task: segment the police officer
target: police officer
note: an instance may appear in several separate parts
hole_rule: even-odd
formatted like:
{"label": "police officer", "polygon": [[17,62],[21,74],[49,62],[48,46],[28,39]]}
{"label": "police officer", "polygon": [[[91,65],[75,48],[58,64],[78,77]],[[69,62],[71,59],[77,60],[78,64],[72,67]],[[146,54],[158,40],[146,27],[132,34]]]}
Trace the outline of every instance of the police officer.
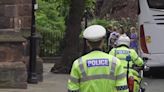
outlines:
{"label": "police officer", "polygon": [[85,38],[89,47],[91,51],[87,54],[81,57],[74,61],[68,82],[68,92],[128,92],[127,82],[125,73],[122,66],[121,65],[120,60],[113,56],[103,52],[101,50],[103,46],[104,42],[104,36],[106,35],[106,31],[105,28],[99,25],[92,25],[85,29],[83,33],[83,37]]}
{"label": "police officer", "polygon": [[[129,37],[125,35],[121,36],[120,36],[117,41],[117,47],[112,49],[109,53],[109,54],[114,56],[118,58],[119,59],[120,59],[122,65],[123,65],[125,72],[127,72],[127,67],[128,69],[127,64],[127,62],[126,57],[129,56],[131,57],[131,61],[129,63],[129,67],[130,65],[129,69],[130,70],[129,72],[129,76],[133,76],[135,80],[137,80],[139,83],[140,79],[138,77],[139,75],[137,70],[136,72],[135,68],[134,70],[132,66],[139,66],[139,67],[143,66],[143,61],[138,55],[134,49],[129,49],[130,41]],[[138,87],[135,87],[135,90],[138,90],[139,84]],[[135,91],[133,92],[137,92],[139,91]]]}

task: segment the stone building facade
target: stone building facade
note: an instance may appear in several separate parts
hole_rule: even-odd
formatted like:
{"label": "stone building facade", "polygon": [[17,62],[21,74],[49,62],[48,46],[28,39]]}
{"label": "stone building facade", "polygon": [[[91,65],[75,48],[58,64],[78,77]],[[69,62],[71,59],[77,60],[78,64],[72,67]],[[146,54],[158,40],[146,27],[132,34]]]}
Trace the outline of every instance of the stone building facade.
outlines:
{"label": "stone building facade", "polygon": [[23,30],[30,29],[31,23],[31,4],[32,0],[0,0],[0,11],[1,9],[0,14],[0,31],[3,30],[9,30],[18,31],[22,29]]}
{"label": "stone building facade", "polygon": [[27,60],[25,56],[25,43],[28,41],[22,36],[21,32],[25,30],[30,32],[31,26],[31,4],[32,0],[0,0],[0,88],[27,88],[27,71],[26,62]]}

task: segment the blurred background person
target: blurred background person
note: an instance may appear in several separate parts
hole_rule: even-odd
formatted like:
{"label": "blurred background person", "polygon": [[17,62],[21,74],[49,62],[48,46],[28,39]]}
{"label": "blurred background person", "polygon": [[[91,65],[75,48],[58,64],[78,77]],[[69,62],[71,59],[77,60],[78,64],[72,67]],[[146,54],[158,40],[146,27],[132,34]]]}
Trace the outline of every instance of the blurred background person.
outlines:
{"label": "blurred background person", "polygon": [[116,42],[119,37],[119,35],[118,30],[116,26],[114,26],[110,35],[108,39],[108,43],[109,51],[116,46]]}
{"label": "blurred background person", "polygon": [[111,33],[113,32],[112,27],[111,25],[108,25],[106,29],[106,41],[107,51],[108,53],[109,48],[108,43],[109,45],[109,38]]}
{"label": "blurred background person", "polygon": [[136,29],[135,27],[131,27],[130,30],[130,48],[134,49],[135,51],[136,49],[136,53],[138,48],[137,39],[138,39]]}
{"label": "blurred background person", "polygon": [[118,32],[121,37],[122,35],[127,36],[127,34],[126,34],[124,29],[123,26],[121,26],[118,28]]}

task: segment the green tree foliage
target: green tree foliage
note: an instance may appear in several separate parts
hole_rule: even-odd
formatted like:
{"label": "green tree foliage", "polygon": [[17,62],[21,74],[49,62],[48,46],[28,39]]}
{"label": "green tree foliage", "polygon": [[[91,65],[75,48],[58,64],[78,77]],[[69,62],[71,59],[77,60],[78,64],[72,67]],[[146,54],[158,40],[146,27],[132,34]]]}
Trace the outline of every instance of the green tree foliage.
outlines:
{"label": "green tree foliage", "polygon": [[[65,8],[61,7],[61,6],[65,4],[61,1],[63,0],[38,0],[39,8],[37,11],[36,16],[36,20],[37,30],[42,36],[41,49],[42,56],[50,56],[54,55],[59,52],[60,48],[60,43],[63,38],[63,36],[65,29],[65,19],[66,13],[63,13]],[[60,7],[62,8],[59,8]]]}
{"label": "green tree foliage", "polygon": [[95,6],[96,0],[85,0],[85,8],[89,8],[91,11],[91,9],[94,10],[95,8]]}
{"label": "green tree foliage", "polygon": [[[36,20],[37,28],[40,29],[44,30],[45,31],[59,31],[59,30],[63,32],[65,31],[65,19],[68,15],[69,11],[69,8],[70,0],[38,0],[39,8],[37,11],[36,16]],[[86,8],[93,9],[94,9],[95,0],[85,0],[86,6]]]}
{"label": "green tree foliage", "polygon": [[104,26],[106,28],[109,26],[117,26],[117,27],[123,24],[118,21],[113,19],[109,20],[101,19],[92,19],[94,20],[90,21],[89,25],[91,25],[95,24]]}
{"label": "green tree foliage", "polygon": [[[53,31],[51,30],[56,31],[64,31],[65,29],[64,14],[61,13],[63,9],[59,9],[58,7],[60,6],[61,1],[59,0],[38,0],[39,8],[37,11],[36,18],[37,28],[42,29],[46,31],[51,31],[49,30]],[[59,1],[60,2],[55,2],[55,1]]]}
{"label": "green tree foliage", "polygon": [[94,24],[105,26],[103,27],[107,27],[108,26],[110,22],[104,19],[93,19],[90,23],[90,25],[94,25],[92,24],[96,25]]}
{"label": "green tree foliage", "polygon": [[[52,56],[59,52],[60,52],[61,48],[62,49],[60,45],[61,41],[63,38],[65,31],[66,27],[65,22],[66,18],[70,15],[68,15],[70,7],[70,4],[71,0],[37,0],[38,6],[39,4],[39,9],[37,10],[36,17],[36,22],[37,30],[42,36],[43,37],[41,45],[41,53],[47,55],[40,55],[43,56]],[[85,0],[86,5],[87,6],[85,7],[93,11],[94,7],[95,0]]]}

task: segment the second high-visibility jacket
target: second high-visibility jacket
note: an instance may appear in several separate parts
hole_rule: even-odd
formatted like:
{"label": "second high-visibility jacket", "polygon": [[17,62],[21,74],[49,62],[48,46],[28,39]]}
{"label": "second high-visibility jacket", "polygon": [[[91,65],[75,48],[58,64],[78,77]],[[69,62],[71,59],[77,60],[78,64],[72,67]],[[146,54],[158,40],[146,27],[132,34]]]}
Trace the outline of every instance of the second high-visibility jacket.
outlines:
{"label": "second high-visibility jacket", "polygon": [[[131,58],[130,64],[130,66],[131,68],[133,64],[134,64],[138,66],[142,66],[143,65],[143,61],[138,55],[134,49],[130,49],[125,46],[119,46],[121,47],[113,48],[109,53],[109,54],[114,56],[118,58],[119,60],[120,58],[121,63],[125,69],[126,67],[127,69],[127,62],[126,58],[129,54]],[[139,73],[135,72],[134,71],[135,75],[136,75]]]}
{"label": "second high-visibility jacket", "polygon": [[68,88],[69,92],[128,92],[127,82],[125,73],[122,66],[121,65],[120,60],[113,56],[100,51],[93,51],[85,55],[74,61],[71,71],[69,80],[68,81]]}

